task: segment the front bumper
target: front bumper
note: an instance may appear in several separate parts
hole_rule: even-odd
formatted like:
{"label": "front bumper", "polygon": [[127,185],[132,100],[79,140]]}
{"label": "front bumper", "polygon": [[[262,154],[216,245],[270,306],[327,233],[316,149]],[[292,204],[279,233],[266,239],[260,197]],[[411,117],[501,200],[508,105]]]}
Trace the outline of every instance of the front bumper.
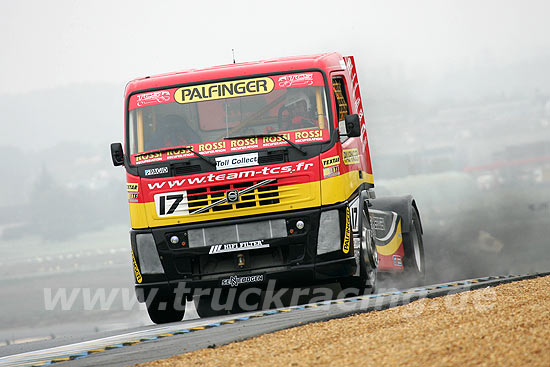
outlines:
{"label": "front bumper", "polygon": [[[300,265],[292,266],[287,269],[275,270],[266,269],[265,272],[258,271],[229,274],[220,276],[218,279],[204,280],[192,280],[184,279],[137,284],[135,286],[137,298],[139,302],[145,302],[147,295],[153,290],[163,293],[166,292],[172,293],[178,288],[183,289],[182,295],[192,295],[195,290],[202,289],[213,289],[223,287],[222,282],[227,279],[230,281],[232,276],[242,278],[251,277],[262,275],[262,280],[238,285],[237,288],[246,288],[255,287],[261,289],[266,289],[270,283],[275,288],[285,288],[309,286],[317,284],[324,284],[354,275],[356,268],[356,263],[354,258],[344,258],[342,259],[328,261],[316,264]],[[235,287],[231,283],[226,287]]]}
{"label": "front bumper", "polygon": [[[132,251],[137,254],[136,236],[142,234],[152,234],[164,272],[160,274],[142,274],[141,282],[136,282],[136,289],[139,299],[143,301],[143,295],[154,288],[164,291],[171,291],[184,283],[189,293],[198,288],[237,287],[254,287],[265,288],[270,281],[276,281],[276,287],[295,287],[326,283],[351,276],[356,272],[356,263],[353,250],[344,252],[342,246],[346,229],[350,226],[349,217],[346,213],[347,204],[344,203],[328,207],[274,214],[192,225],[173,226],[143,230],[131,230]],[[212,250],[217,246],[205,240],[204,245],[197,245],[197,230],[214,234],[219,228],[230,229],[238,226],[245,228],[254,223],[259,223],[258,232],[262,232],[260,226],[264,226],[268,223],[285,223],[286,228],[274,235],[272,230],[271,238],[261,240],[266,246],[255,249],[230,251],[219,253]],[[335,243],[334,251],[318,254],[317,245],[321,211],[337,210],[339,214],[340,243]],[[169,239],[175,235],[182,240],[174,245]],[[306,224],[301,230],[296,227],[297,220]]]}

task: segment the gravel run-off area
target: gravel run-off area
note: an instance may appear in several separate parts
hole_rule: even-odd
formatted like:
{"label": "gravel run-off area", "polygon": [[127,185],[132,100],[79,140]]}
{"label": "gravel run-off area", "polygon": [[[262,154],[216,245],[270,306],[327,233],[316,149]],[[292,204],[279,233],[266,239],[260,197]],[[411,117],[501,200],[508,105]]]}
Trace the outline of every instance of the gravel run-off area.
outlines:
{"label": "gravel run-off area", "polygon": [[548,351],[550,347],[550,276],[511,283],[433,299],[422,299],[403,306],[293,328],[214,348],[204,349],[145,364],[139,366],[251,366],[264,365],[287,366],[402,366],[550,366]]}

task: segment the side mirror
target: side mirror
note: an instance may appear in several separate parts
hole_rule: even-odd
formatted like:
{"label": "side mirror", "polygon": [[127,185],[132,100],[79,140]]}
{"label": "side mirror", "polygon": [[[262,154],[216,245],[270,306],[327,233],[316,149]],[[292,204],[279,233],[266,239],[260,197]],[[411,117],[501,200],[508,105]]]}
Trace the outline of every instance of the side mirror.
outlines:
{"label": "side mirror", "polygon": [[121,143],[112,143],[110,146],[112,161],[114,166],[119,166],[124,164],[124,155],[122,145]]}
{"label": "side mirror", "polygon": [[358,114],[350,114],[352,115],[347,115],[345,118],[345,123],[347,135],[349,137],[359,137],[360,135],[361,128],[360,127],[360,122]]}

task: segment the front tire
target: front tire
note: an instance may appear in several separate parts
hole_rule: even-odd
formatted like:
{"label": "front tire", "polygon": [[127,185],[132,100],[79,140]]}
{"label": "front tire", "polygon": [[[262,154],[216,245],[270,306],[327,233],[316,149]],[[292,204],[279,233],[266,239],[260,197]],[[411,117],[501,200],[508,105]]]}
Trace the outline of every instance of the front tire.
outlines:
{"label": "front tire", "polygon": [[378,255],[371,228],[366,202],[361,213],[360,234],[359,238],[360,242],[359,267],[360,273],[358,277],[351,277],[340,281],[341,288],[344,289],[353,288],[358,289],[360,296],[366,293],[371,294],[376,292],[377,269],[378,263]]}
{"label": "front tire", "polygon": [[181,321],[184,316],[186,303],[184,299],[176,299],[175,294],[167,292],[160,292],[147,303],[147,311],[151,321],[157,324],[161,324]]}

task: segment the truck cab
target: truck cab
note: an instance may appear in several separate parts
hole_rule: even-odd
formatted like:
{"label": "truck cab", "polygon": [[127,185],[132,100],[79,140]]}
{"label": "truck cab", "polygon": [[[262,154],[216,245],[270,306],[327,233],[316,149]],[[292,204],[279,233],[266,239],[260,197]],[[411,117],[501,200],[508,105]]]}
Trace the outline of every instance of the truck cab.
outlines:
{"label": "truck cab", "polygon": [[[323,54],[220,66],[135,79],[127,85],[125,93],[125,142],[111,144],[113,164],[125,166],[131,224],[131,248],[138,300],[145,302],[152,320],[158,323],[181,320],[184,311],[174,306],[159,311],[159,302],[184,304],[196,290],[264,288],[271,282],[279,287],[307,286],[337,281],[346,286],[357,286],[360,291],[374,290],[377,269],[394,273],[403,273],[406,248],[402,236],[415,230],[421,246],[421,228],[417,207],[412,197],[376,200],[363,103],[360,94],[354,58],[328,53]],[[212,293],[203,297],[197,309],[201,315],[212,315]]]}

